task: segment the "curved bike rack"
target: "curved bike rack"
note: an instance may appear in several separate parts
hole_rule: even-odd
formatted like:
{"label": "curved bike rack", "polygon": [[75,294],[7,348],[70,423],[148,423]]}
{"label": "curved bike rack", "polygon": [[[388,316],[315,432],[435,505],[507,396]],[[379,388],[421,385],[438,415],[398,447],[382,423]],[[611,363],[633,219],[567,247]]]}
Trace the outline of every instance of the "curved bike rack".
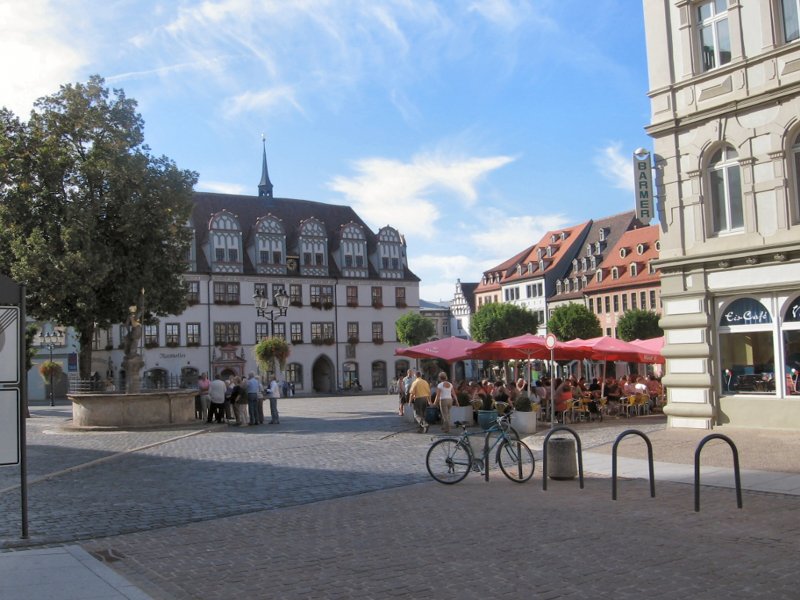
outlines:
{"label": "curved bike rack", "polygon": [[582,447],[580,437],[574,430],[566,426],[562,425],[554,428],[545,436],[543,444],[543,490],[546,491],[547,487],[548,469],[547,464],[547,449],[549,438],[555,433],[559,431],[567,431],[575,438],[577,446],[577,452],[579,475],[580,489],[584,488],[583,466],[582,455]]}
{"label": "curved bike rack", "polygon": [[700,507],[700,454],[702,449],[709,440],[716,439],[720,439],[726,442],[732,450],[734,469],[735,484],[737,499],[737,508],[742,509],[742,499],[741,484],[738,451],[733,441],[728,437],[722,434],[711,434],[702,439],[698,445],[695,452],[694,468],[695,492],[694,496],[695,504],[694,511],[699,513]]}
{"label": "curved bike rack", "polygon": [[640,431],[632,429],[624,431],[618,435],[613,445],[612,452],[612,500],[617,500],[617,452],[618,446],[624,437],[631,435],[637,435],[644,439],[647,446],[648,456],[649,475],[650,487],[650,496],[655,498],[654,469],[652,444],[647,435]]}

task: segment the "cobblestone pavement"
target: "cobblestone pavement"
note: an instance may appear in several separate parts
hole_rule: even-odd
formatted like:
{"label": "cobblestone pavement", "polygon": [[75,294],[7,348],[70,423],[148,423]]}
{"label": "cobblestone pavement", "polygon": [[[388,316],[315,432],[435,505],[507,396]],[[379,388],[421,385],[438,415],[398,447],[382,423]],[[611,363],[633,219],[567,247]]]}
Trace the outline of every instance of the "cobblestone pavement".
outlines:
{"label": "cobblestone pavement", "polygon": [[[396,399],[386,396],[282,400],[282,425],[240,429],[205,425],[144,432],[70,432],[59,428],[66,416],[58,409],[38,409],[29,423],[31,545],[77,541],[155,599],[170,600],[188,598],[464,598],[533,596],[539,598],[721,598],[796,598],[796,557],[800,544],[797,497],[744,491],[744,509],[737,510],[733,490],[704,487],[702,512],[694,513],[692,486],[659,483],[656,498],[649,498],[647,481],[621,481],[618,501],[612,502],[609,479],[589,476],[582,491],[576,481],[552,482],[542,492],[539,466],[534,481],[519,486],[494,471],[488,483],[473,474],[456,486],[437,485],[428,478],[423,460],[432,435],[413,434],[413,426],[394,414]],[[7,549],[20,545],[18,495],[14,474],[3,468],[0,472],[0,504],[7,517],[0,526],[0,542]],[[634,423],[625,421],[578,427],[585,448],[600,448]],[[663,436],[663,418],[637,419],[635,428]],[[530,440],[535,448],[543,433]]]}

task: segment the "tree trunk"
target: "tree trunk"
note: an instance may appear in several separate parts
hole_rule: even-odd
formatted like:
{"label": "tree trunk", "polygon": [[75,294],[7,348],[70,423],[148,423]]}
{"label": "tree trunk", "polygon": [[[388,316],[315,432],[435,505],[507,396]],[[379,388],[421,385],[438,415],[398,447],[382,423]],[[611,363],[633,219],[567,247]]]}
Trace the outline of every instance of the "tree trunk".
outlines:
{"label": "tree trunk", "polygon": [[80,326],[79,331],[80,348],[79,361],[79,374],[81,379],[88,380],[91,376],[93,342],[94,338],[94,323],[89,323]]}

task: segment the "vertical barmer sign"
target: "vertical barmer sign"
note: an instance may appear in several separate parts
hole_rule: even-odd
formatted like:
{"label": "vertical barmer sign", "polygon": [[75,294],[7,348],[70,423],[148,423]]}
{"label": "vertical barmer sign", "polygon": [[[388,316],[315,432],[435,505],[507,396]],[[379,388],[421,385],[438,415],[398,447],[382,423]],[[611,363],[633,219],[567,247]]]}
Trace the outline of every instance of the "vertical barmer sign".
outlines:
{"label": "vertical barmer sign", "polygon": [[633,159],[635,182],[636,212],[637,218],[645,224],[649,224],[654,215],[654,200],[652,176],[652,167],[651,156],[649,152],[643,148],[639,148],[634,152]]}

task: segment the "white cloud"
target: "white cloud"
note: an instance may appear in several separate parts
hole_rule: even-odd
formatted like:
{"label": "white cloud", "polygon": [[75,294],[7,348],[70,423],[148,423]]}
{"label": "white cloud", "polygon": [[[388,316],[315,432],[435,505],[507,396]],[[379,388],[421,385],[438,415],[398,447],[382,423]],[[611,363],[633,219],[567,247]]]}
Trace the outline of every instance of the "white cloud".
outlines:
{"label": "white cloud", "polygon": [[337,176],[327,185],[332,189],[343,194],[356,211],[376,228],[390,222],[398,224],[398,214],[407,215],[412,218],[415,225],[404,232],[410,236],[417,235],[429,239],[434,233],[433,225],[439,218],[441,213],[438,207],[442,202],[442,195],[455,199],[461,207],[471,207],[476,203],[478,196],[477,186],[488,174],[512,161],[510,156],[472,157],[467,158],[434,153],[424,153],[414,156],[408,163],[384,158],[370,158],[357,161],[353,166],[357,174],[351,177]]}
{"label": "white cloud", "polygon": [[254,111],[263,112],[275,108],[279,109],[285,106],[290,106],[302,114],[304,113],[302,106],[298,103],[294,89],[289,86],[280,86],[256,92],[246,92],[224,100],[223,114],[229,119],[233,119],[243,113]]}
{"label": "white cloud", "polygon": [[43,0],[0,2],[0,71],[3,75],[0,79],[0,103],[13,111],[22,118],[27,118],[35,99],[56,92],[61,84],[77,80],[80,69],[88,63],[87,52],[78,29],[70,25],[73,12],[71,7]]}
{"label": "white cloud", "polygon": [[200,180],[196,186],[195,189],[199,191],[204,191],[218,193],[242,195],[252,195],[252,186],[247,187],[241,184],[238,184],[223,182]]}
{"label": "white cloud", "polygon": [[599,154],[594,157],[593,161],[601,175],[611,183],[614,187],[634,192],[634,179],[632,161],[632,156],[625,156],[622,152],[622,144],[619,142],[614,142],[602,149]]}
{"label": "white cloud", "polygon": [[484,268],[490,268],[506,260],[518,252],[539,241],[546,232],[564,227],[573,224],[571,218],[563,214],[523,215],[516,216],[506,214],[496,209],[484,210],[484,217],[481,221],[481,227],[470,234],[469,238],[472,245],[485,251],[493,252],[498,258]]}

